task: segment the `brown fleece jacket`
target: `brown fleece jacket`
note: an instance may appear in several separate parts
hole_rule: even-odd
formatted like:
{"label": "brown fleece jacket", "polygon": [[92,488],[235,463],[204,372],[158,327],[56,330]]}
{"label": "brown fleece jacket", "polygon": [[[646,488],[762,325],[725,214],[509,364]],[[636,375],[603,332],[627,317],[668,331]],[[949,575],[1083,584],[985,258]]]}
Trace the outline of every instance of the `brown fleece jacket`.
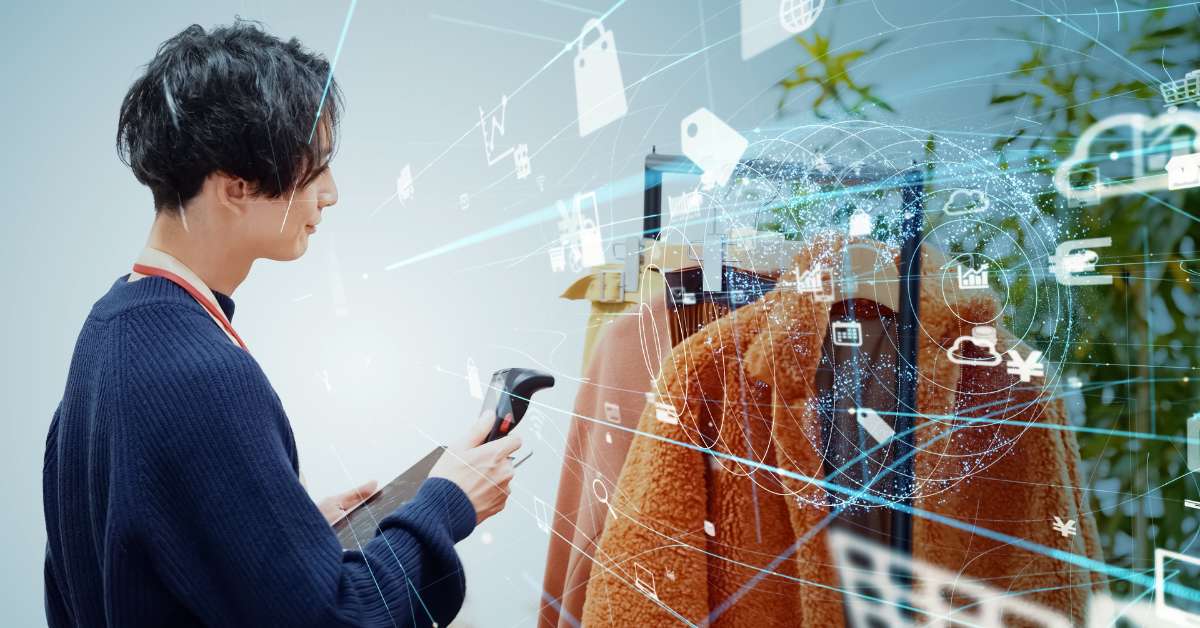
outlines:
{"label": "brown fleece jacket", "polygon": [[[553,515],[538,624],[540,628],[566,628],[577,625],[583,609],[587,583],[591,573],[592,555],[608,514],[607,507],[597,499],[592,483],[596,477],[607,478],[609,483],[619,475],[646,401],[645,397],[664,357],[671,350],[663,291],[655,290],[625,315],[613,317],[599,336],[576,397],[572,419],[564,449],[564,458]],[[609,426],[605,403],[615,404],[618,411],[616,425]]]}
{"label": "brown fleece jacket", "polygon": [[[839,579],[818,522],[830,512],[826,489],[698,450],[706,448],[816,479],[824,479],[813,383],[829,319],[829,304],[782,287],[761,300],[715,322],[676,346],[664,361],[656,389],[659,400],[671,403],[678,413],[678,424],[657,420],[653,404],[647,405],[610,503],[613,507],[595,554],[582,618],[584,625],[647,626],[686,622],[714,626],[842,626],[844,619]],[[1002,367],[959,366],[948,359],[945,350],[974,327],[963,320],[990,320],[998,309],[992,295],[945,292],[937,282],[924,281],[920,296],[919,368],[915,507],[1058,549],[1100,559],[1095,526],[1079,495],[1078,449],[1071,431],[1016,425],[1012,421],[1062,426],[1066,419],[1060,403],[1049,399],[1039,380],[1023,385]],[[914,516],[913,556],[1081,621],[1088,592],[1103,585],[1097,576],[1051,558]],[[817,239],[796,264],[803,270],[817,264],[836,269],[844,238],[834,235]],[[1050,527],[1054,516],[1079,521],[1079,535],[1063,538]],[[1002,331],[997,348],[1028,350]],[[923,268],[940,267],[939,254],[923,249]],[[979,423],[952,420],[952,415],[989,418]],[[715,536],[705,534],[705,521],[714,524]],[[953,428],[954,436],[933,440]]]}

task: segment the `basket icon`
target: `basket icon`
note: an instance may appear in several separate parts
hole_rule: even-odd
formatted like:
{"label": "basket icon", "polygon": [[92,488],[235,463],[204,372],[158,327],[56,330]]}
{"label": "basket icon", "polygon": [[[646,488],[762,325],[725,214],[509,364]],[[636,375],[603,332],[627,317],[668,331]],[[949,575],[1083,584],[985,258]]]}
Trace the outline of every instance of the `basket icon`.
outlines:
{"label": "basket icon", "polygon": [[1200,102],[1200,70],[1194,70],[1186,74],[1184,78],[1160,84],[1160,89],[1166,106],[1170,106],[1193,102]]}

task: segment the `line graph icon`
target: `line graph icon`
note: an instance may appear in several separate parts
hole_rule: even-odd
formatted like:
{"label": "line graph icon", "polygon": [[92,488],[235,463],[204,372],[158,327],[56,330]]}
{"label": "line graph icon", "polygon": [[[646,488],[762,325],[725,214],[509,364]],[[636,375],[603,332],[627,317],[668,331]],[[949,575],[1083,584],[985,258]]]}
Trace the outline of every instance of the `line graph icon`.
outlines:
{"label": "line graph icon", "polygon": [[986,289],[988,286],[989,273],[987,264],[983,264],[977,269],[961,264],[956,264],[956,270],[958,285],[960,289]]}
{"label": "line graph icon", "polygon": [[484,151],[489,167],[514,154],[515,147],[511,146],[500,152],[496,153],[496,140],[504,136],[507,104],[507,95],[502,95],[498,115],[487,116],[483,108],[479,106],[480,126],[483,135]]}

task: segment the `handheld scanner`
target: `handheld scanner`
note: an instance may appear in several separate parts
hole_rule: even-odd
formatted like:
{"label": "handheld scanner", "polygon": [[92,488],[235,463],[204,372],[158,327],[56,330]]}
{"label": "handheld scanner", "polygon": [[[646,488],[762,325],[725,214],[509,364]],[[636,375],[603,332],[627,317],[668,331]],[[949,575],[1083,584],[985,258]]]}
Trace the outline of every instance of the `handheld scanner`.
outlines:
{"label": "handheld scanner", "polygon": [[[495,422],[485,442],[490,442],[506,435],[521,421],[528,408],[530,399],[534,393],[540,390],[553,387],[555,380],[553,376],[533,369],[517,368],[510,368],[497,371],[493,374],[481,411],[495,410]],[[511,412],[512,418],[506,419]]]}

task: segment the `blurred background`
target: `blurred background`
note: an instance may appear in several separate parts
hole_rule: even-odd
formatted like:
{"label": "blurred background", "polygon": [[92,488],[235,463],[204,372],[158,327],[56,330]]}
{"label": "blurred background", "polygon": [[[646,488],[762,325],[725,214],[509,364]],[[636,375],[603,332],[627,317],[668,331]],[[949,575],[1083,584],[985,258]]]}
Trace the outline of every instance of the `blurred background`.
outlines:
{"label": "blurred background", "polygon": [[[830,1],[812,29],[743,61],[738,2],[723,0],[669,2],[570,0],[356,2],[339,52],[337,48],[351,2],[209,1],[4,3],[0,8],[3,77],[0,105],[7,143],[0,179],[11,217],[0,236],[0,265],[12,290],[0,315],[3,329],[1,473],[6,557],[0,569],[0,598],[8,625],[42,626],[41,458],[46,430],[62,390],[75,337],[91,305],[132,263],[154,218],[150,195],[115,157],[114,136],[120,98],[162,41],[193,23],[211,27],[242,16],[333,58],[347,105],[334,171],[340,194],[303,259],[287,264],[260,262],[237,292],[235,325],[273,382],[292,421],[309,490],[318,498],[374,478],[386,482],[433,447],[461,434],[479,409],[468,393],[468,361],[482,376],[506,366],[534,366],[556,373],[558,386],[539,395],[543,417],[525,437],[533,457],[520,468],[508,508],[460,545],[470,586],[458,626],[527,626],[535,623],[547,538],[534,523],[533,497],[553,502],[580,365],[587,303],[558,298],[575,275],[551,270],[546,249],[558,236],[556,202],[597,188],[606,238],[618,234],[642,214],[641,175],[647,152],[680,152],[679,120],[703,105],[754,141],[782,128],[859,117],[947,136],[970,136],[1003,168],[1052,169],[1087,125],[1110,112],[1161,112],[1157,83],[1200,66],[1200,15],[1194,3],[1016,2]],[[1195,254],[1197,197],[1174,193],[1170,211],[1147,199],[1120,198],[1067,215],[1048,193],[1043,210],[1079,233],[1102,226],[1126,267],[1110,292],[1080,304],[1078,355],[1063,357],[1065,368],[1085,382],[1071,404],[1077,424],[1181,436],[1196,393],[1187,376],[1194,368],[1200,307],[1183,260]],[[1186,493],[1182,450],[1171,443],[1148,449],[1111,436],[1080,436],[1109,561],[1143,568],[1154,545],[1185,551],[1197,523],[1178,506]],[[601,16],[615,38],[629,106],[624,118],[581,139],[576,119],[572,44],[588,19]],[[478,122],[507,97],[503,142],[528,145],[531,176],[518,180],[509,161],[489,167]],[[399,201],[396,180],[407,165],[412,175],[412,198]]]}

